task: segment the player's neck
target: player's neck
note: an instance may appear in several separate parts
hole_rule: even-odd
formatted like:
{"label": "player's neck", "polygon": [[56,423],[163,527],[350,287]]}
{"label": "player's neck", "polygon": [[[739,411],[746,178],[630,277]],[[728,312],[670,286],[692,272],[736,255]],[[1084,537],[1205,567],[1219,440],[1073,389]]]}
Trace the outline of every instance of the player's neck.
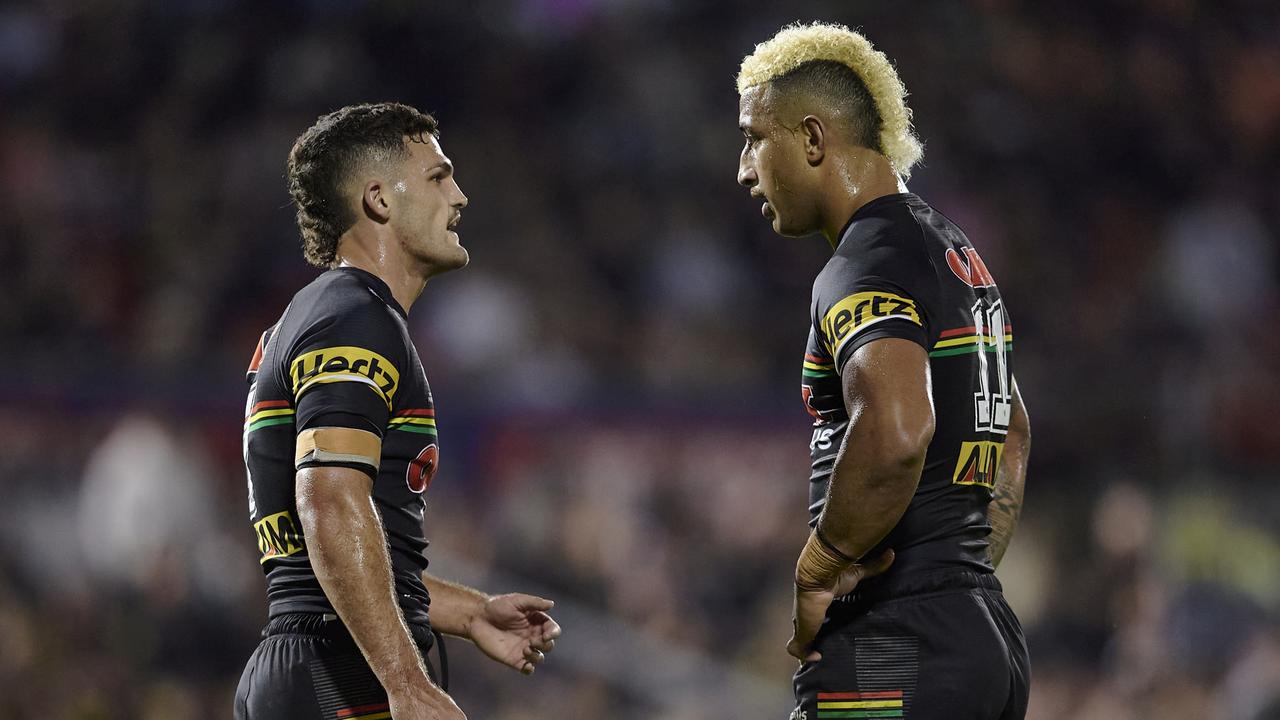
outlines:
{"label": "player's neck", "polygon": [[417,265],[406,258],[398,246],[389,248],[381,244],[373,244],[377,251],[370,251],[371,243],[347,242],[345,236],[339,247],[339,267],[352,267],[363,270],[376,276],[386,284],[397,303],[407,314],[424,289],[427,281],[426,274],[418,270]]}
{"label": "player's neck", "polygon": [[834,250],[840,243],[842,232],[856,212],[867,204],[881,197],[908,192],[905,183],[894,171],[886,158],[878,153],[865,151],[849,156],[836,164],[836,182],[831,184],[832,191],[828,196],[822,229],[822,233]]}

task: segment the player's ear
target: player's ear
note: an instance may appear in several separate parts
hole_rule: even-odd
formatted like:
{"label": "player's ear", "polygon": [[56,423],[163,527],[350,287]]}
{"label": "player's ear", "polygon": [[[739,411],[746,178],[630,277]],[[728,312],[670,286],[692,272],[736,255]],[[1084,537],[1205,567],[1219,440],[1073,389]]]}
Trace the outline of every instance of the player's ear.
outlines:
{"label": "player's ear", "polygon": [[389,198],[386,193],[387,189],[380,180],[375,179],[367,182],[364,186],[362,194],[362,204],[365,215],[375,222],[384,223],[388,221],[390,215]]}
{"label": "player's ear", "polygon": [[825,144],[827,139],[824,126],[819,118],[813,115],[807,115],[803,120],[801,126],[802,139],[804,146],[807,161],[812,166],[820,165],[825,156]]}

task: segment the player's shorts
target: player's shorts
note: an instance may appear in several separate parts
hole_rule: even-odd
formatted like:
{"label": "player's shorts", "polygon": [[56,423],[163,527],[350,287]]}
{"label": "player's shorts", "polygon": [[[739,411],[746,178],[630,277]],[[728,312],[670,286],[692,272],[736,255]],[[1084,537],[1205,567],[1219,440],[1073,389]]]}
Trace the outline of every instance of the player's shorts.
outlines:
{"label": "player's shorts", "polygon": [[[234,716],[236,720],[379,720],[390,717],[387,695],[344,625],[331,615],[295,613],[272,618],[263,631],[263,639],[250,658],[239,682],[235,697]],[[440,682],[426,654],[435,642],[430,627],[410,623],[410,629],[433,681]]]}
{"label": "player's shorts", "polygon": [[817,720],[861,718],[906,718],[912,720],[1021,720],[1026,713],[1030,681],[1028,653],[1020,625],[1004,598],[995,575],[956,570],[943,570],[889,578],[834,602],[813,646],[822,656],[819,661],[803,663],[794,678],[797,705],[791,720]]}

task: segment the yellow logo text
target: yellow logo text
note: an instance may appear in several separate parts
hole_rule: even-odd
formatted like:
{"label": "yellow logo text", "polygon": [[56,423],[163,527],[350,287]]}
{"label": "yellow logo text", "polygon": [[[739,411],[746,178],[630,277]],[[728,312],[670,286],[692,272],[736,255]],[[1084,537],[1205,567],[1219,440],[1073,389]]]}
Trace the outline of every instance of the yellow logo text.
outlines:
{"label": "yellow logo text", "polygon": [[264,563],[268,560],[292,555],[305,550],[305,543],[303,539],[301,526],[287,510],[266,517],[253,524],[257,536],[259,549],[262,556],[259,562]]}
{"label": "yellow logo text", "polygon": [[305,353],[296,358],[291,365],[290,372],[293,395],[295,399],[307,390],[319,384],[338,382],[360,382],[368,385],[378,393],[390,408],[398,384],[399,373],[387,359],[379,354],[363,348],[348,346],[341,346],[321,349]]}
{"label": "yellow logo text", "polygon": [[990,488],[994,487],[1003,449],[1004,442],[988,441],[962,442],[956,467],[953,476],[953,484],[980,485]]}
{"label": "yellow logo text", "polygon": [[853,294],[837,302],[826,314],[821,323],[823,338],[833,357],[837,357],[841,347],[860,330],[877,321],[892,318],[901,318],[922,326],[915,303],[911,300],[891,293],[878,291],[868,291]]}

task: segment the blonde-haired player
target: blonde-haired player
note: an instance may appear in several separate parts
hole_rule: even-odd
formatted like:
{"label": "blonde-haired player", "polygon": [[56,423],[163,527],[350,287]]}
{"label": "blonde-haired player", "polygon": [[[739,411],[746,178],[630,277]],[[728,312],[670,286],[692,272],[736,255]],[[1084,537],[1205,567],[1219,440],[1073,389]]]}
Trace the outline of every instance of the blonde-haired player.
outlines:
{"label": "blonde-haired player", "polygon": [[811,440],[810,536],[796,564],[795,631],[787,650],[802,662],[795,676],[796,718],[876,717],[1008,719],[1024,717],[1030,683],[1026,641],[993,573],[1006,550],[1020,511],[1030,439],[1029,421],[1012,374],[1012,323],[993,277],[965,233],[904,186],[923,149],[912,128],[905,89],[889,59],[860,34],[838,24],[789,25],[743,60],[739,75],[740,127],[745,137],[737,180],[763,201],[762,212],[781,236],[825,235],[834,255],[815,281],[802,383],[802,398],[815,423]]}

